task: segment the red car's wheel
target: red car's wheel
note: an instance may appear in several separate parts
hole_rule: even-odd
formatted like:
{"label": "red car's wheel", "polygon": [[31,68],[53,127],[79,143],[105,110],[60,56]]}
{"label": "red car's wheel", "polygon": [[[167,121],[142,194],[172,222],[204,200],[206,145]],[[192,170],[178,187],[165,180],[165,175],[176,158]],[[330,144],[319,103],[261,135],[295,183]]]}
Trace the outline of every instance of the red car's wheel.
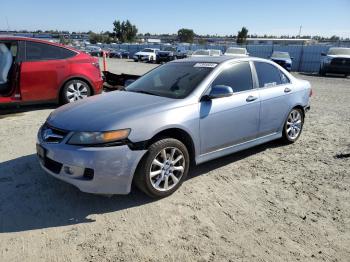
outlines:
{"label": "red car's wheel", "polygon": [[69,103],[83,99],[91,95],[91,89],[89,85],[84,81],[78,79],[74,79],[67,82],[64,87],[61,93],[61,100],[63,104]]}

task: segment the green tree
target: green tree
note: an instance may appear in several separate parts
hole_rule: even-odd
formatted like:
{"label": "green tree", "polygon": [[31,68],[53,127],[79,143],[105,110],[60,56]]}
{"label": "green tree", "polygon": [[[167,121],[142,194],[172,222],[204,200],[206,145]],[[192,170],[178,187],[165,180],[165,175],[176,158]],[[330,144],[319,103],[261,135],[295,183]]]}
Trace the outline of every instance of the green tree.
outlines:
{"label": "green tree", "polygon": [[193,30],[191,29],[181,28],[183,29],[178,30],[178,38],[180,42],[194,43],[193,42],[195,34]]}
{"label": "green tree", "polygon": [[113,23],[114,28],[113,29],[114,32],[117,39],[121,42],[133,42],[137,34],[138,30],[136,26],[132,24],[129,20],[123,21],[115,20]]}
{"label": "green tree", "polygon": [[244,44],[246,41],[248,34],[248,29],[246,27],[242,27],[242,28],[239,32],[238,30],[237,39],[237,44]]}

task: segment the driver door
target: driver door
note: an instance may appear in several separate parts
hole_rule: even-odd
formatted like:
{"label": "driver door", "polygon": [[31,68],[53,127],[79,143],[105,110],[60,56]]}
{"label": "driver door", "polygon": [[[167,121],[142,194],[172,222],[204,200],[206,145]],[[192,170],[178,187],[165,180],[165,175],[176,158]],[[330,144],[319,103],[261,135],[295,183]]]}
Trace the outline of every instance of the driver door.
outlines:
{"label": "driver door", "polygon": [[233,89],[234,94],[229,97],[218,98],[200,102],[200,128],[201,154],[206,154],[217,151],[224,148],[239,144],[256,138],[258,133],[260,103],[259,92],[254,87],[252,76],[250,62],[240,62],[229,66],[220,73],[210,86],[222,85],[229,86]]}

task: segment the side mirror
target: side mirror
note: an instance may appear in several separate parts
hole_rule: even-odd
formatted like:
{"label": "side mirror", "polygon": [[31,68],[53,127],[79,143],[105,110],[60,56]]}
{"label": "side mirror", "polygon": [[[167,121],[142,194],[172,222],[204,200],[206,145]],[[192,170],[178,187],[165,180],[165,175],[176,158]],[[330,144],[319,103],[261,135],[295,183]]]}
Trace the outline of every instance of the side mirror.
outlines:
{"label": "side mirror", "polygon": [[250,54],[251,53],[247,52],[246,55],[249,56]]}
{"label": "side mirror", "polygon": [[321,56],[326,56],[326,54],[327,53],[323,52],[322,51]]}
{"label": "side mirror", "polygon": [[228,97],[233,95],[233,91],[231,87],[230,86],[222,85],[217,85],[212,87],[209,94],[204,96],[203,99],[206,100],[214,99],[219,98]]}
{"label": "side mirror", "polygon": [[125,81],[124,86],[125,87],[129,86],[129,85],[135,81],[134,79],[129,79]]}

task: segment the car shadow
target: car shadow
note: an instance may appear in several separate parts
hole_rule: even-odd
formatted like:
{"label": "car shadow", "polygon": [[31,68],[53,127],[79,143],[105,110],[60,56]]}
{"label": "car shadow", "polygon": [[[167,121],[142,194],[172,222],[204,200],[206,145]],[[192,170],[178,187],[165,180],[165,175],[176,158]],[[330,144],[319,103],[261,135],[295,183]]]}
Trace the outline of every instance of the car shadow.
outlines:
{"label": "car shadow", "polygon": [[[96,221],[90,216],[129,209],[130,208],[148,204],[155,201],[134,188],[129,195],[116,195],[108,198],[104,196],[89,194],[81,192],[73,186],[49,176],[40,168],[36,155],[32,154],[4,162],[0,164],[0,233],[13,232],[17,232],[85,223],[91,223]],[[212,161],[206,163],[193,168],[187,179],[191,179],[221,167],[232,163],[263,151],[268,148],[280,146],[280,143],[272,142]]]}
{"label": "car shadow", "polygon": [[300,75],[310,76],[314,77],[327,78],[348,78],[343,75],[341,74],[327,74],[326,76],[322,76],[315,72],[311,73],[305,72],[299,72]]}
{"label": "car shadow", "polygon": [[40,105],[20,105],[22,106],[16,105],[0,105],[0,119],[5,118],[11,116],[20,115],[23,113],[31,111],[45,110],[48,109],[55,109],[59,107],[59,105],[55,104],[42,104]]}

